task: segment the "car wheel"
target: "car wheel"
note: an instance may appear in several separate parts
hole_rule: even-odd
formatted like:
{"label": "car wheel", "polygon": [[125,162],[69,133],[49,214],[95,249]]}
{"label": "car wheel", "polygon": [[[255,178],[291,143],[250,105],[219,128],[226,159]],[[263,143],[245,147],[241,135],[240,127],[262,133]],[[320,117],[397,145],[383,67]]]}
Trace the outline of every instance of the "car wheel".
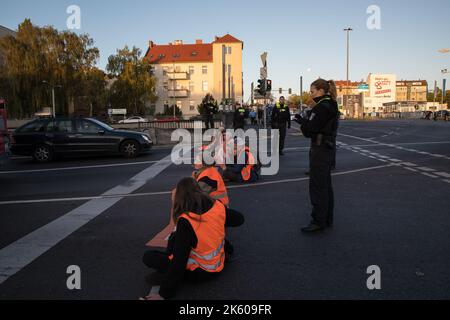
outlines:
{"label": "car wheel", "polygon": [[139,145],[136,141],[130,140],[126,140],[128,141],[123,142],[121,146],[120,152],[127,158],[132,158],[136,157],[139,153]]}
{"label": "car wheel", "polygon": [[42,163],[51,161],[53,158],[53,153],[50,147],[46,145],[38,145],[34,148],[33,155],[33,159],[38,162],[40,162]]}

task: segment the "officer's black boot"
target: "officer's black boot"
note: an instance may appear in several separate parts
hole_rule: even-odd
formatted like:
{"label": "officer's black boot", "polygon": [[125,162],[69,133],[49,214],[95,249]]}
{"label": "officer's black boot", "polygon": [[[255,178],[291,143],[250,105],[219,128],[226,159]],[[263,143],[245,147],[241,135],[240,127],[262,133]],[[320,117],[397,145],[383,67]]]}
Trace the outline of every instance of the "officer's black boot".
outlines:
{"label": "officer's black boot", "polygon": [[302,228],[301,231],[305,233],[312,233],[324,230],[324,227],[314,223],[315,222],[311,222],[308,226]]}

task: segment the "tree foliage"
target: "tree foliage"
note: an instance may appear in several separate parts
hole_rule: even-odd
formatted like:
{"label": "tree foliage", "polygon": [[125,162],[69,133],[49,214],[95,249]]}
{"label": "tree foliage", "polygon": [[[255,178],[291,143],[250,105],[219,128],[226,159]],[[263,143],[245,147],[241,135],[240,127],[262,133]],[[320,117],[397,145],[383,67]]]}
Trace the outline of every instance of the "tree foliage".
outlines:
{"label": "tree foliage", "polygon": [[98,99],[103,88],[98,86],[101,81],[101,71],[94,66],[99,58],[99,50],[94,45],[93,40],[86,34],[78,35],[72,32],[66,31],[59,32],[51,26],[37,27],[27,18],[19,26],[15,37],[9,36],[0,39],[0,55],[2,55],[2,62],[0,66],[0,75],[1,79],[0,96],[6,98],[8,102],[8,109],[11,116],[20,117],[29,117],[44,107],[51,107],[51,88],[55,86],[55,94],[57,102],[57,113],[64,114],[69,113],[69,106],[77,96],[85,96],[91,103],[96,104],[100,103]]}
{"label": "tree foliage", "polygon": [[205,95],[205,96],[202,100],[201,104],[197,106],[198,113],[202,115],[206,113],[206,107],[211,105],[215,107],[216,111],[218,107],[218,103],[210,93],[209,93]]}
{"label": "tree foliage", "polygon": [[127,45],[122,49],[117,50],[116,54],[109,57],[108,60],[107,70],[110,78],[115,79],[110,89],[110,102],[112,107],[117,108],[126,108],[128,113],[139,114],[146,114],[146,103],[152,103],[156,101],[157,97],[155,91],[155,79],[152,74],[152,68],[148,61],[141,56],[141,50],[135,47],[130,50]]}

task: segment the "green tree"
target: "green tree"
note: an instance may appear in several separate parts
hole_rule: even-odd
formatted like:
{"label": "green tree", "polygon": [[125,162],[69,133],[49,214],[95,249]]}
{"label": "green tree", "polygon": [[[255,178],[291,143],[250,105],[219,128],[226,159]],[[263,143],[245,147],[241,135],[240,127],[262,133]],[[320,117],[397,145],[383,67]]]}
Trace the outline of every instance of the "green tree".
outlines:
{"label": "green tree", "polygon": [[93,46],[93,40],[86,34],[79,35],[68,31],[60,32],[51,26],[39,27],[33,25],[29,19],[25,19],[19,26],[15,37],[9,36],[0,39],[0,53],[4,61],[0,66],[1,82],[0,95],[7,99],[11,116],[20,117],[27,117],[31,116],[45,106],[51,106],[51,86],[62,86],[55,90],[57,101],[57,112],[65,114],[69,113],[69,106],[76,96],[83,95],[85,86],[83,82],[88,72],[94,68],[99,56],[99,50]]}
{"label": "green tree", "polygon": [[301,103],[306,104],[310,99],[310,94],[307,92],[303,92],[303,94],[301,98],[300,95],[295,95],[295,94],[288,97],[288,104],[292,104],[295,105],[296,108],[299,108]]}
{"label": "green tree", "polygon": [[107,70],[110,78],[114,78],[117,80],[111,85],[110,102],[113,107],[120,108],[126,108],[128,112],[135,114],[146,114],[145,109],[146,103],[154,103],[157,99],[155,88],[156,81],[152,74],[152,70],[151,66],[145,58],[141,57],[142,51],[134,46],[131,50],[126,46],[122,49],[117,50],[116,54],[109,57],[108,60]]}
{"label": "green tree", "polygon": [[204,115],[206,112],[206,108],[209,106],[213,106],[217,113],[218,107],[218,103],[210,93],[209,93],[205,95],[205,96],[202,100],[201,104],[197,106],[197,111],[198,109],[199,114]]}

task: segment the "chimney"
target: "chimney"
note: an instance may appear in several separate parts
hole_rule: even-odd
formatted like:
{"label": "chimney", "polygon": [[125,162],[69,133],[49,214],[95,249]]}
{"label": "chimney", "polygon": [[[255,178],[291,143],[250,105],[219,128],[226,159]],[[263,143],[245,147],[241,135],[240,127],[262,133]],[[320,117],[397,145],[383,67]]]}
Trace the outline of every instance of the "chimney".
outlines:
{"label": "chimney", "polygon": [[149,47],[150,49],[154,47],[154,42],[153,41],[149,41]]}
{"label": "chimney", "polygon": [[183,43],[183,41],[181,40],[174,40],[174,45],[182,45]]}
{"label": "chimney", "polygon": [[201,39],[197,39],[196,42],[196,44],[203,44],[203,41]]}

